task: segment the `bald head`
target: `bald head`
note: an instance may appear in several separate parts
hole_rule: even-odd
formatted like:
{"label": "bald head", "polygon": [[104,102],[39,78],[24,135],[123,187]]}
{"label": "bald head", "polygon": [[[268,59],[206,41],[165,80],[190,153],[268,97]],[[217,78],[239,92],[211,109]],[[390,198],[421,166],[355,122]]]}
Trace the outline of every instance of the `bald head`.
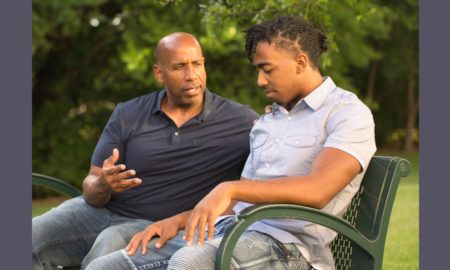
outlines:
{"label": "bald head", "polygon": [[181,32],[177,32],[168,35],[161,39],[157,45],[155,54],[157,63],[153,65],[153,71],[157,80],[164,85],[167,91],[167,101],[166,105],[185,109],[194,107],[198,109],[203,103],[203,95],[206,88],[206,79],[207,79],[203,56],[200,44],[194,36],[190,34]]}
{"label": "bald head", "polygon": [[168,54],[179,49],[179,48],[188,46],[189,47],[195,47],[201,51],[201,47],[197,39],[192,35],[188,33],[182,32],[176,32],[168,35],[164,37],[159,41],[157,45],[155,54],[157,63],[162,64],[166,59]]}

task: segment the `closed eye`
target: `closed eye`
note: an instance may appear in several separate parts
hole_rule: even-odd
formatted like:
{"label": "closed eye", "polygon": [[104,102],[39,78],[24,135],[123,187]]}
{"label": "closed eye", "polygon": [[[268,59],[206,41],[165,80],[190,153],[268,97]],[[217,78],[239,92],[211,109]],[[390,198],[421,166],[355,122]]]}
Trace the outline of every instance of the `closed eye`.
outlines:
{"label": "closed eye", "polygon": [[262,71],[267,74],[270,74],[272,72],[273,68],[266,67],[262,67],[261,69],[261,67],[257,67],[256,70],[257,72]]}
{"label": "closed eye", "polygon": [[178,64],[173,67],[175,70],[179,70],[183,69],[185,65],[183,64]]}
{"label": "closed eye", "polygon": [[269,63],[266,62],[258,64],[256,66],[257,71],[262,70],[264,73],[269,74],[273,71],[274,67]]}

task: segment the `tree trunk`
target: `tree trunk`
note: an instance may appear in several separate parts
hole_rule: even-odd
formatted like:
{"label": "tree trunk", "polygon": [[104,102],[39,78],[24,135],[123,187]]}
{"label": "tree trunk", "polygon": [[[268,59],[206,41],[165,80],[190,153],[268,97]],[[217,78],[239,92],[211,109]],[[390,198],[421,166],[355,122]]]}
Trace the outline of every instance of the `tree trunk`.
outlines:
{"label": "tree trunk", "polygon": [[415,96],[416,80],[416,74],[415,70],[411,70],[408,75],[407,96],[407,116],[406,129],[405,140],[403,150],[409,152],[415,151],[415,147],[413,139],[413,133],[415,129],[415,126],[418,109],[418,102]]}
{"label": "tree trunk", "polygon": [[368,80],[367,86],[367,90],[366,94],[367,96],[367,98],[371,103],[374,99],[375,80],[376,79],[377,71],[379,63],[379,61],[372,61],[370,65]]}

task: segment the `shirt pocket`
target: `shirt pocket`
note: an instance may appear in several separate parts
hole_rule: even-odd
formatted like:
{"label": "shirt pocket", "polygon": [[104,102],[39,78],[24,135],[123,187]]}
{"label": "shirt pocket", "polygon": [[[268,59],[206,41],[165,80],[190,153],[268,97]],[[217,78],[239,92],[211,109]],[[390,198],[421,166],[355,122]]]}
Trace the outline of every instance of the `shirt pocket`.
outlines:
{"label": "shirt pocket", "polygon": [[267,134],[260,134],[251,139],[251,148],[253,149],[257,149],[264,145],[267,141],[269,137],[269,135]]}
{"label": "shirt pocket", "polygon": [[304,175],[309,174],[311,165],[313,161],[317,155],[320,149],[319,136],[302,134],[300,135],[291,135],[285,138],[285,143],[283,149],[283,172],[287,175]]}
{"label": "shirt pocket", "polygon": [[195,147],[207,147],[205,148],[214,147],[222,147],[227,145],[228,141],[225,139],[193,139],[192,142],[192,146]]}
{"label": "shirt pocket", "polygon": [[251,136],[251,155],[253,163],[253,167],[256,168],[262,163],[269,161],[267,160],[267,152],[270,145],[268,142],[270,137],[269,134],[265,133],[261,133],[256,136]]}
{"label": "shirt pocket", "polygon": [[299,148],[303,148],[314,147],[317,143],[318,139],[317,136],[309,135],[291,135],[286,138],[286,144],[289,146]]}

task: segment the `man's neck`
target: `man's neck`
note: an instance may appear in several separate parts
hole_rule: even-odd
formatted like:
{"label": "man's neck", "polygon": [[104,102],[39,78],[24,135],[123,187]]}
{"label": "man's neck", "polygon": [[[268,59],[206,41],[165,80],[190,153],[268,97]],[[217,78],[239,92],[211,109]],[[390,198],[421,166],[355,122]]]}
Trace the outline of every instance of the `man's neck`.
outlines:
{"label": "man's neck", "polygon": [[324,81],[324,80],[320,72],[316,71],[309,71],[311,72],[306,78],[305,82],[301,82],[300,84],[302,88],[298,95],[295,96],[292,100],[287,103],[281,105],[288,111],[289,111],[297,104],[299,100],[303,99],[320,86]]}
{"label": "man's neck", "polygon": [[310,73],[307,78],[302,84],[304,91],[302,91],[302,97],[300,98],[304,98],[307,96],[321,85],[324,81],[323,77],[322,76],[319,72],[315,70],[311,70]]}
{"label": "man's neck", "polygon": [[169,101],[166,96],[162,99],[161,110],[175,123],[178,128],[188,121],[199,114],[202,110],[203,106],[203,103],[193,104],[189,106],[181,106]]}

